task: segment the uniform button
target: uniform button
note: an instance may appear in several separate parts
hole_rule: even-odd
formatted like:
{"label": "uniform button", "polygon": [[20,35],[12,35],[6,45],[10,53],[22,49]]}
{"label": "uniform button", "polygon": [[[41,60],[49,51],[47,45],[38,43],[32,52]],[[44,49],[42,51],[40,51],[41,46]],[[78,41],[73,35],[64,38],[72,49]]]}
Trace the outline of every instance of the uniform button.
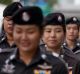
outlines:
{"label": "uniform button", "polygon": [[40,56],[44,59],[46,59],[47,56],[44,54],[43,54]]}

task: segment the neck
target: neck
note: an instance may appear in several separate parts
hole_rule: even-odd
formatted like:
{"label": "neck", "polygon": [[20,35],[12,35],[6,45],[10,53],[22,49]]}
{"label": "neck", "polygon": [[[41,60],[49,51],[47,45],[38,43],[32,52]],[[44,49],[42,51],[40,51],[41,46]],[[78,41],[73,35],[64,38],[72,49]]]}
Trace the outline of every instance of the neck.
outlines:
{"label": "neck", "polygon": [[6,34],[8,40],[13,41],[13,35],[11,34]]}
{"label": "neck", "polygon": [[14,43],[13,35],[12,34],[10,35],[11,34],[6,34],[7,38],[7,42],[8,42],[10,46]]}
{"label": "neck", "polygon": [[67,45],[68,47],[72,49],[73,48],[75,47],[76,41],[66,39]]}
{"label": "neck", "polygon": [[20,55],[20,59],[24,61],[24,63],[28,65],[29,64],[31,63],[32,59],[35,54],[36,51],[27,52],[25,51],[20,51],[22,50],[19,51]]}

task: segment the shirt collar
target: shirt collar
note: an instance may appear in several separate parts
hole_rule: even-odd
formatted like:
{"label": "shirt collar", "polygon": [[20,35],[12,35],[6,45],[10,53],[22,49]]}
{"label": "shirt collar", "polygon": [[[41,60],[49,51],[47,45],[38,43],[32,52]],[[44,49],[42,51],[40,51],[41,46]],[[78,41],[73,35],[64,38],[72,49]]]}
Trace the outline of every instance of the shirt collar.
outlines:
{"label": "shirt collar", "polygon": [[[42,53],[39,48],[38,48],[30,64],[33,64],[41,60],[45,60],[46,58],[46,54]],[[11,54],[7,60],[6,59],[5,63],[8,64],[14,60],[20,60],[19,57],[19,50],[16,48]]]}
{"label": "shirt collar", "polygon": [[0,42],[6,41],[6,39],[7,39],[5,35],[1,37],[1,41]]}
{"label": "shirt collar", "polygon": [[56,57],[59,57],[59,54],[54,52],[52,52],[52,55]]}
{"label": "shirt collar", "polygon": [[[75,45],[76,43],[75,47],[79,47],[80,45],[80,44],[77,40],[76,42]],[[63,44],[63,46],[67,47],[67,43],[66,40]]]}
{"label": "shirt collar", "polygon": [[17,47],[10,55],[6,61],[5,62],[7,65],[9,63],[16,58],[17,51]]}
{"label": "shirt collar", "polygon": [[47,45],[45,45],[46,51],[47,53],[51,54],[56,57],[62,57],[63,59],[63,55],[65,51],[64,50],[61,45],[61,49],[59,54],[55,52],[47,51],[47,48],[49,50],[47,47]]}

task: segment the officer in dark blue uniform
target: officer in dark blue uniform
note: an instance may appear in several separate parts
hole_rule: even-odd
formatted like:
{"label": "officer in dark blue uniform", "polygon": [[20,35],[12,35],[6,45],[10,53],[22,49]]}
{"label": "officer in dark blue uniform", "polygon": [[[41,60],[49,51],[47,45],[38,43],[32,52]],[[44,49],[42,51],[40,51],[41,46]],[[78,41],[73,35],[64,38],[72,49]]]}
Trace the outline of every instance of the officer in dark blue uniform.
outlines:
{"label": "officer in dark blue uniform", "polygon": [[79,21],[77,17],[70,17],[72,18],[68,18],[66,21],[66,36],[65,41],[63,45],[63,47],[65,50],[75,54],[76,55],[76,59],[77,57],[80,61],[80,43],[76,40],[78,40],[79,28]]}
{"label": "officer in dark blue uniform", "polygon": [[[22,5],[18,2],[14,2],[12,3],[5,8],[3,12],[3,17],[5,18],[3,18],[2,31],[0,38],[0,48],[2,48],[4,52],[5,50],[6,52],[5,48],[9,49],[7,48],[13,48],[17,46],[14,44],[13,33],[13,25],[12,27],[13,23],[11,19],[10,20],[11,17],[15,12],[16,11],[22,7]],[[8,50],[7,49],[7,51],[8,51]]]}
{"label": "officer in dark blue uniform", "polygon": [[[42,40],[44,44],[41,43],[40,47],[43,49],[45,46],[46,50],[42,50],[42,51],[48,51],[48,52],[51,52],[54,56],[59,57],[61,53],[62,49],[61,49],[61,46],[64,40],[64,35],[65,35],[65,18],[64,15],[62,13],[51,13],[46,16],[44,20],[44,23],[43,23],[43,36],[42,36]],[[44,45],[44,44],[46,44]]]}
{"label": "officer in dark blue uniform", "polygon": [[[64,60],[66,60],[66,62],[69,62],[69,65],[70,65],[70,70],[72,66],[72,70],[75,70],[73,69],[75,64],[80,60],[80,57],[79,56],[80,56],[80,43],[77,40],[78,39],[78,33],[79,33],[79,21],[78,18],[74,16],[74,17],[71,17],[66,20],[66,37],[65,37],[65,41],[64,41],[63,48],[65,50],[65,54],[67,56],[67,58],[65,57]],[[68,57],[70,57],[68,58]],[[69,58],[70,58],[70,59]],[[75,73],[76,74],[76,73]]]}
{"label": "officer in dark blue uniform", "polygon": [[63,51],[61,47],[64,40],[65,32],[65,16],[61,13],[51,13],[47,15],[44,20],[43,27],[42,43],[40,43],[40,47],[42,51],[46,53],[51,54],[56,57],[57,57],[63,61],[64,61],[63,58],[64,54],[63,56]]}
{"label": "officer in dark blue uniform", "polygon": [[[24,7],[20,9],[13,15],[12,19],[14,23],[13,28],[13,35],[16,46],[17,44],[17,49],[13,50],[15,51],[10,53],[12,54],[4,54],[5,52],[4,53],[0,53],[0,74],[68,74],[67,68],[66,67],[63,63],[62,61],[55,57],[54,56],[52,60],[52,56],[47,54],[42,53],[39,48],[39,43],[42,33],[42,26],[43,18],[42,11],[39,7],[31,6],[26,6],[28,7]],[[5,56],[3,59],[2,57],[5,55]]]}
{"label": "officer in dark blue uniform", "polygon": [[40,44],[41,50],[46,53],[51,54],[56,57],[57,57],[67,65],[69,70],[71,71],[73,66],[74,66],[74,63],[75,65],[78,60],[75,55],[68,50],[65,50],[62,45],[64,41],[65,37],[65,31],[66,33],[65,29],[66,31],[65,22],[65,16],[61,13],[52,13],[48,14],[45,18],[44,21],[43,25],[44,23],[43,30],[43,34],[42,39],[43,43]]}

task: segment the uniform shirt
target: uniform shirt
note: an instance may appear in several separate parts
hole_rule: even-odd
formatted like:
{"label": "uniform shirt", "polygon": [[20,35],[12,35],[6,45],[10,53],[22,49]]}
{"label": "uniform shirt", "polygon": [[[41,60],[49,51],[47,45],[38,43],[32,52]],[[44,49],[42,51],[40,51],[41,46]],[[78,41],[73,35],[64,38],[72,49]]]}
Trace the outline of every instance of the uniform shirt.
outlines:
{"label": "uniform shirt", "polygon": [[[56,57],[60,57],[63,58],[64,54],[63,56],[64,50],[61,50],[60,53],[61,54],[59,54],[55,52],[47,51],[46,45],[45,44],[41,44],[40,47],[41,51],[45,53],[51,54]],[[48,48],[48,50],[49,50],[49,49]]]}
{"label": "uniform shirt", "polygon": [[63,48],[65,52],[64,56],[64,60],[66,60],[66,63],[67,61],[70,69],[72,66],[72,69],[75,65],[80,59],[79,54],[80,56],[80,50],[79,43],[76,42],[76,44],[74,48],[72,49],[71,49],[67,47],[67,43],[65,41],[63,45],[62,44],[62,48]]}
{"label": "uniform shirt", "polygon": [[[38,48],[38,50],[33,58],[33,59],[30,64],[26,65],[20,58],[19,60],[19,54],[17,49],[13,52],[4,54],[5,52],[4,53],[0,53],[0,74],[68,74],[67,68],[66,67],[63,63],[62,61],[55,57],[54,56],[52,60],[52,56],[47,54],[42,53]],[[5,57],[2,56],[6,55],[5,56]]]}
{"label": "uniform shirt", "polygon": [[76,55],[72,53],[68,50],[63,49],[63,46],[62,49],[60,52],[60,54],[57,54],[57,56],[53,53],[49,51],[46,50],[45,44],[43,44],[41,45],[40,46],[41,51],[46,53],[51,54],[56,57],[57,57],[62,61],[64,62],[62,63],[66,63],[65,64],[68,68],[69,69],[70,69],[75,65],[77,61],[79,61],[76,57]]}
{"label": "uniform shirt", "polygon": [[64,50],[62,50],[61,49],[60,54],[54,52],[48,51],[46,50],[51,50],[47,48],[47,44],[46,46],[44,42],[40,42],[40,45],[39,45],[42,52],[45,52],[51,54],[56,57],[62,57],[63,59],[63,56]]}
{"label": "uniform shirt", "polygon": [[7,41],[7,39],[5,35],[1,37],[0,38],[0,49],[1,47],[4,51],[5,48],[9,49],[7,48],[15,48],[16,46],[14,43],[11,47]]}
{"label": "uniform shirt", "polygon": [[77,57],[80,61],[80,43],[78,42],[76,42],[75,47],[72,49],[71,49],[67,47],[67,43],[65,42],[64,41],[63,48],[64,49],[66,50],[64,51],[70,51],[68,52],[72,53],[76,55],[76,59]]}
{"label": "uniform shirt", "polygon": [[72,74],[80,74],[80,61],[78,61],[75,65],[73,69]]}

